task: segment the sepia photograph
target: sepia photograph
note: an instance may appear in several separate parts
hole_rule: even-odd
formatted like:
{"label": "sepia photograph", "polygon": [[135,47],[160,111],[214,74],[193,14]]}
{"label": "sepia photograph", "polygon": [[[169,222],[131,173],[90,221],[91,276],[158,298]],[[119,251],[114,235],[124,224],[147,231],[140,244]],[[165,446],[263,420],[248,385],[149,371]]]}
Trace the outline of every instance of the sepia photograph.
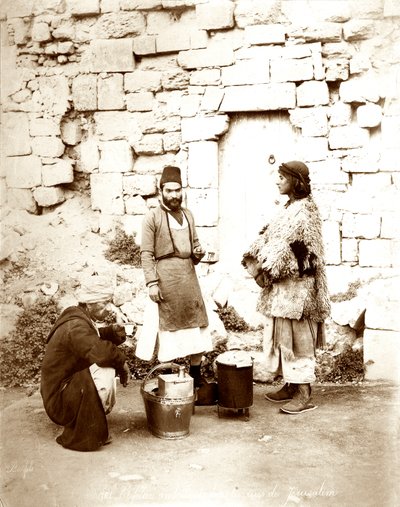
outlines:
{"label": "sepia photograph", "polygon": [[400,0],[0,0],[0,281],[0,507],[397,507],[400,503]]}

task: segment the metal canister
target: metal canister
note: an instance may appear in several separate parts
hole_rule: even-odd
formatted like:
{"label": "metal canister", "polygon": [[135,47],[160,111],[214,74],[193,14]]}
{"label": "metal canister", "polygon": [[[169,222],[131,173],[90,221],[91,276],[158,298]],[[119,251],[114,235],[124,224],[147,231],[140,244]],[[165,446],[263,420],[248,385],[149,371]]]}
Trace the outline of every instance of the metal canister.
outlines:
{"label": "metal canister", "polygon": [[237,350],[231,350],[219,355],[216,360],[218,380],[218,407],[242,411],[244,408],[248,416],[248,409],[253,403],[253,359],[248,352]]}

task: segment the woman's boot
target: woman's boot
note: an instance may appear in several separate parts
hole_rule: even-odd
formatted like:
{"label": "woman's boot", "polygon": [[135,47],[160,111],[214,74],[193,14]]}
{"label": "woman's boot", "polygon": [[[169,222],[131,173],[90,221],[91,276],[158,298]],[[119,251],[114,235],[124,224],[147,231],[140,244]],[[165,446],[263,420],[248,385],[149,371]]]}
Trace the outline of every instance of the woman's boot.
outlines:
{"label": "woman's boot", "polygon": [[283,387],[279,390],[277,392],[269,393],[268,393],[264,395],[267,400],[275,403],[287,401],[292,400],[293,397],[297,389],[297,388],[296,384],[285,383]]}
{"label": "woman's boot", "polygon": [[291,401],[282,407],[281,406],[281,411],[290,414],[298,414],[304,412],[313,410],[317,408],[316,406],[310,403],[311,393],[311,388],[310,384],[294,384],[297,386],[297,390],[293,397]]}

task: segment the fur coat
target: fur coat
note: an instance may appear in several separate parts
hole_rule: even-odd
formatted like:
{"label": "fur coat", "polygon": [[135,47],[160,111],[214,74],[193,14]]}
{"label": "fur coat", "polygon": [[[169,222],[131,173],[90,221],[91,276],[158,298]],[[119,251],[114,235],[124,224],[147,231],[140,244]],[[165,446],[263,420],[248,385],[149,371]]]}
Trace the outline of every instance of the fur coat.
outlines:
{"label": "fur coat", "polygon": [[[262,288],[258,305],[258,310],[266,316],[294,319],[308,318],[316,322],[323,322],[330,312],[330,307],[325,270],[323,241],[321,228],[322,224],[318,209],[312,198],[308,197],[294,201],[291,205],[286,204],[263,230],[244,255],[243,262]],[[260,283],[260,274],[263,279]]]}

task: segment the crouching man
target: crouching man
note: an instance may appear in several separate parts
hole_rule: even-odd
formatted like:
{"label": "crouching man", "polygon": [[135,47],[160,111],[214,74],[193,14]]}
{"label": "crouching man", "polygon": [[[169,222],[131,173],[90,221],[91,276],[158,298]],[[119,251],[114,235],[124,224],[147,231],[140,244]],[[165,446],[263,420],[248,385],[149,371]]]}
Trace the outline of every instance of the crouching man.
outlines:
{"label": "crouching man", "polygon": [[131,377],[125,354],[117,347],[126,340],[124,327],[116,324],[98,329],[95,322],[103,322],[109,312],[107,307],[112,297],[112,289],[99,281],[100,277],[93,276],[91,281],[78,294],[79,306],[72,306],[64,310],[50,331],[41,370],[41,392],[46,412],[52,421],[64,427],[64,431],[56,440],[62,447],[79,451],[92,451],[110,442],[106,417],[115,404],[116,384],[116,376],[119,376],[121,384],[126,387]]}

